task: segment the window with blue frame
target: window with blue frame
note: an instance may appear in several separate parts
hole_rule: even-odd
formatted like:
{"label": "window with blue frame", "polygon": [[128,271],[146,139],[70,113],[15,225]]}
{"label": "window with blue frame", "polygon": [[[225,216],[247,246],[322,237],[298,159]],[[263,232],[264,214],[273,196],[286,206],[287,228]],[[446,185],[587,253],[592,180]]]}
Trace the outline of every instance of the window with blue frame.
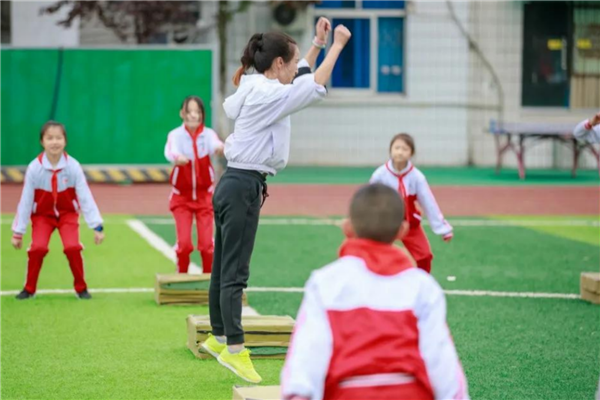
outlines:
{"label": "window with blue frame", "polygon": [[389,17],[380,17],[378,20],[378,52],[377,90],[380,92],[403,92],[403,40],[404,22],[403,18]]}
{"label": "window with blue frame", "polygon": [[332,75],[332,87],[347,88],[369,88],[370,84],[370,19],[337,19],[335,18],[331,21],[333,30],[337,25],[344,24],[352,33],[352,37],[350,42],[341,54],[338,62],[334,68]]}
{"label": "window with blue frame", "polygon": [[353,1],[337,0],[324,0],[316,3],[315,7],[319,9],[320,8],[334,9],[335,8],[351,8],[374,9],[405,9],[405,1],[399,1],[389,0],[385,1],[373,0]]}
{"label": "window with blue frame", "polygon": [[[404,1],[342,1],[328,0],[315,5],[317,15],[329,17],[334,29],[338,24],[343,24],[352,32],[352,36],[333,71],[330,86],[334,88],[369,90],[382,93],[402,93],[404,89]],[[318,65],[324,59],[324,51],[317,60]]]}
{"label": "window with blue frame", "polygon": [[330,9],[341,8],[355,8],[356,6],[356,1],[352,1],[332,0],[328,0],[326,1],[322,1],[316,4],[316,8],[326,8]]}
{"label": "window with blue frame", "polygon": [[369,0],[365,0],[361,2],[363,9],[404,9],[405,7],[404,1],[385,1]]}

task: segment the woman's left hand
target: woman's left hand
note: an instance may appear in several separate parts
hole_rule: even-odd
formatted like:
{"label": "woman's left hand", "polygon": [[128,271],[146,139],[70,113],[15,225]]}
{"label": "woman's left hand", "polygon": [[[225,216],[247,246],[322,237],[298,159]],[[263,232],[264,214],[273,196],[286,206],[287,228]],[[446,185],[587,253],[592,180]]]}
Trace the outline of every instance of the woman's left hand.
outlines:
{"label": "woman's left hand", "polygon": [[331,23],[328,19],[324,17],[320,17],[316,25],[316,38],[322,42],[326,42],[328,34],[331,30]]}

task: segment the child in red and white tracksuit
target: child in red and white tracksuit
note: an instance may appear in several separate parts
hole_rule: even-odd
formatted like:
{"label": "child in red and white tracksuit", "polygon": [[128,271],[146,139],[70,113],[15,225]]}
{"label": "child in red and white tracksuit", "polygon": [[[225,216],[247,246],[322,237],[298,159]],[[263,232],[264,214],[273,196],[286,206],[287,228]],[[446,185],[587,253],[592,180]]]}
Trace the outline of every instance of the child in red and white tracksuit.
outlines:
{"label": "child in red and white tracksuit", "polygon": [[58,229],[74,280],[74,287],[79,298],[86,299],[91,298],[84,277],[84,267],[82,253],[83,247],[79,240],[79,211],[83,213],[88,226],[94,230],[96,244],[100,244],[104,239],[103,228],[103,221],[88,185],[81,165],[64,151],[66,144],[66,132],[63,125],[50,120],[41,128],[40,141],[45,151],[29,164],[26,173],[23,190],[12,228],[13,232],[12,245],[19,250],[22,246],[22,239],[31,218],[32,226],[32,242],[28,252],[27,278],[23,291],[17,295],[17,299],[28,299],[35,294],[39,275],[45,257],[49,250],[48,246],[51,235],[55,229]]}
{"label": "child in red and white tracksuit", "polygon": [[213,230],[213,217],[212,195],[214,188],[214,171],[209,157],[214,154],[222,155],[223,151],[223,145],[216,132],[204,125],[205,112],[203,103],[198,96],[189,96],[183,102],[180,113],[183,124],[169,133],[165,149],[165,158],[174,165],[170,180],[173,187],[170,197],[169,207],[175,220],[177,240],[176,247],[178,273],[187,273],[190,262],[190,255],[194,249],[192,242],[192,228],[194,217],[196,220],[198,248],[201,255],[204,273],[210,273],[212,268],[214,249]]}
{"label": "child in red and white tracksuit", "polygon": [[404,218],[404,205],[393,189],[381,184],[373,184],[362,188],[353,196],[347,233],[349,237],[340,248],[338,260],[312,273],[307,283],[281,377],[282,400],[334,400],[361,399],[398,400],[469,399],[467,382],[446,321],[446,302],[442,289],[431,275],[412,265],[412,261],[399,249],[392,246],[393,241],[407,232],[408,225]]}
{"label": "child in red and white tracksuit", "polygon": [[421,215],[416,205],[417,201],[425,213],[434,233],[442,236],[444,241],[449,242],[453,236],[453,227],[445,220],[423,173],[415,167],[410,160],[415,151],[414,139],[409,135],[404,133],[394,136],[390,144],[390,160],[376,170],[370,179],[370,183],[382,183],[398,191],[406,203],[406,218],[409,223],[410,229],[408,233],[401,241],[416,262],[418,267],[426,271],[431,272],[433,256],[430,244],[421,225]]}

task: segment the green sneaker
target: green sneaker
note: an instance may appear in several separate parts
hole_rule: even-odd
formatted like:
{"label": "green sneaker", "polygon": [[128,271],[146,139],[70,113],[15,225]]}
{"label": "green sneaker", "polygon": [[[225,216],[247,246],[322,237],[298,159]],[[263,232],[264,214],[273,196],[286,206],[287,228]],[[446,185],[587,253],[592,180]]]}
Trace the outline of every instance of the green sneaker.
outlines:
{"label": "green sneaker", "polygon": [[226,344],[219,342],[216,337],[209,333],[209,337],[202,344],[200,350],[211,355],[216,358],[218,358],[222,351],[226,348]]}
{"label": "green sneaker", "polygon": [[242,350],[241,352],[232,354],[226,347],[221,353],[217,359],[219,363],[229,369],[241,378],[248,382],[258,384],[263,380],[256,371],[250,358],[250,351],[247,349]]}

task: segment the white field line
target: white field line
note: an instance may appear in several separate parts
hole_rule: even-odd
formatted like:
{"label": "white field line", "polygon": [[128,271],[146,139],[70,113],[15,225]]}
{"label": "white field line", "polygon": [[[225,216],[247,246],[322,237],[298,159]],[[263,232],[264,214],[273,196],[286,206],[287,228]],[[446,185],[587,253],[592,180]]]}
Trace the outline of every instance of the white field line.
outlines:
{"label": "white field line", "polygon": [[[154,293],[154,288],[88,288],[90,293]],[[51,294],[57,294],[61,295],[66,294],[75,294],[74,289],[41,289],[36,291],[36,295]],[[21,290],[9,290],[7,291],[1,291],[0,294],[2,296],[8,296],[17,295]]]}
{"label": "white field line", "polygon": [[[448,219],[449,223],[454,226],[465,227],[553,227],[576,226],[583,226],[600,227],[600,218],[598,221],[590,220],[493,220]],[[259,225],[297,225],[320,226],[340,226],[343,220],[340,218],[318,219],[302,218],[265,218],[260,220]],[[144,219],[143,221],[148,224],[165,225],[171,225],[175,222],[171,219],[153,218],[155,219]],[[424,220],[423,224],[429,225],[428,221]]]}
{"label": "white field line", "polygon": [[[450,296],[490,297],[519,298],[567,299],[580,299],[580,295],[567,293],[520,292],[489,291],[481,290],[445,290],[444,293]],[[305,288],[297,287],[288,288],[278,287],[249,287],[244,291],[248,292],[273,293],[303,293]],[[92,293],[150,293],[154,291],[154,288],[93,288],[88,290]],[[74,294],[73,289],[41,289],[35,294]],[[18,294],[18,290],[0,291],[0,296],[10,296]]]}
{"label": "white field line", "polygon": [[453,296],[467,296],[490,297],[502,297],[525,298],[533,298],[556,299],[579,299],[581,298],[579,294],[563,293],[552,293],[530,292],[512,292],[492,291],[470,290],[445,290],[444,293]]}
{"label": "white field line", "polygon": [[242,309],[242,315],[245,316],[258,316],[260,315],[253,307],[249,306],[243,306]]}
{"label": "white field line", "polygon": [[[515,226],[526,227],[544,227],[583,226],[600,227],[600,219],[596,221],[594,220],[481,220],[459,219],[449,219],[448,222],[454,226],[467,227],[511,227]],[[320,226],[340,226],[343,220],[340,218],[316,219],[304,218],[265,218],[260,220],[259,225],[297,225]],[[148,224],[165,225],[174,225],[173,219],[164,219],[156,218],[154,219],[144,219],[143,222]],[[428,225],[428,221],[425,220],[423,224]]]}
{"label": "white field line", "polygon": [[[576,219],[570,220],[522,220],[514,219],[506,220],[448,219],[449,224],[458,227],[566,227],[570,226],[575,227],[600,227],[600,216],[598,220],[580,220]],[[262,218],[259,223],[261,225],[297,225],[320,226],[340,226],[343,220],[339,218],[316,219],[308,218]],[[149,219],[135,220],[144,224],[161,225],[173,225],[174,221],[170,218],[147,218]],[[104,224],[129,224],[129,220],[113,220],[107,219]],[[2,224],[12,224],[12,220],[2,219]],[[424,219],[423,223],[428,226],[428,222]]]}
{"label": "white field line", "polygon": [[[576,294],[562,293],[521,292],[488,291],[481,290],[444,290],[445,295],[458,296],[470,296],[493,297],[506,297],[529,298],[567,299],[579,299],[580,295]],[[245,290],[248,292],[270,292],[293,293],[303,293],[304,289],[303,288],[259,287],[251,287]]]}
{"label": "white field line", "polygon": [[[146,226],[141,220],[127,220],[126,222],[128,226],[143,238],[154,248],[160,252],[171,261],[175,263],[177,262],[177,257],[175,251],[172,246]],[[202,269],[196,264],[191,261],[188,271],[189,274],[202,274]]]}
{"label": "white field line", "polygon": [[[99,288],[95,289],[89,289],[89,292],[96,294],[97,293],[153,293],[155,289],[153,288]],[[37,291],[35,295],[54,294],[58,294],[63,295],[70,294],[75,295],[75,291],[72,289],[43,289]],[[247,316],[255,316],[259,315],[256,310],[249,306],[244,306],[242,309],[242,315]],[[19,292],[17,289],[12,291],[1,291],[0,294],[2,296],[13,296],[18,294]]]}
{"label": "white field line", "polygon": [[[529,221],[511,220],[452,220],[451,223],[455,226],[544,226],[600,226],[600,221],[580,220],[564,220],[560,221],[546,220]],[[579,294],[557,293],[486,291],[481,290],[445,290],[446,295],[493,297],[564,299],[580,299]],[[155,248],[172,261],[176,263],[176,254],[172,247],[147,227],[141,220],[127,220],[125,223],[144,238]],[[307,219],[271,218],[260,221],[265,225],[339,225],[342,219]],[[89,290],[93,293],[144,293],[153,292],[154,288],[101,288]],[[270,292],[293,293],[303,293],[303,288],[252,287],[245,290],[249,292]],[[51,289],[47,290],[38,290],[37,294],[72,294],[74,290],[58,289]],[[151,224],[173,224],[172,219],[146,219],[145,222]],[[201,268],[194,264],[190,264],[190,273],[201,273]],[[19,291],[0,291],[0,296],[16,295]],[[256,311],[248,307],[245,315],[255,315]],[[2,220],[3,224],[12,223],[7,220]],[[117,221],[122,223],[125,221]]]}
{"label": "white field line", "polygon": [[[136,220],[127,220],[127,225],[149,243],[153,247],[175,263],[177,259],[174,249],[164,240],[145,225],[142,221]],[[249,306],[242,306],[242,315],[249,316],[256,316],[260,314],[253,308]],[[199,266],[192,262],[191,262],[188,269],[188,274],[201,274],[203,270]],[[153,289],[149,290],[153,292]]]}

